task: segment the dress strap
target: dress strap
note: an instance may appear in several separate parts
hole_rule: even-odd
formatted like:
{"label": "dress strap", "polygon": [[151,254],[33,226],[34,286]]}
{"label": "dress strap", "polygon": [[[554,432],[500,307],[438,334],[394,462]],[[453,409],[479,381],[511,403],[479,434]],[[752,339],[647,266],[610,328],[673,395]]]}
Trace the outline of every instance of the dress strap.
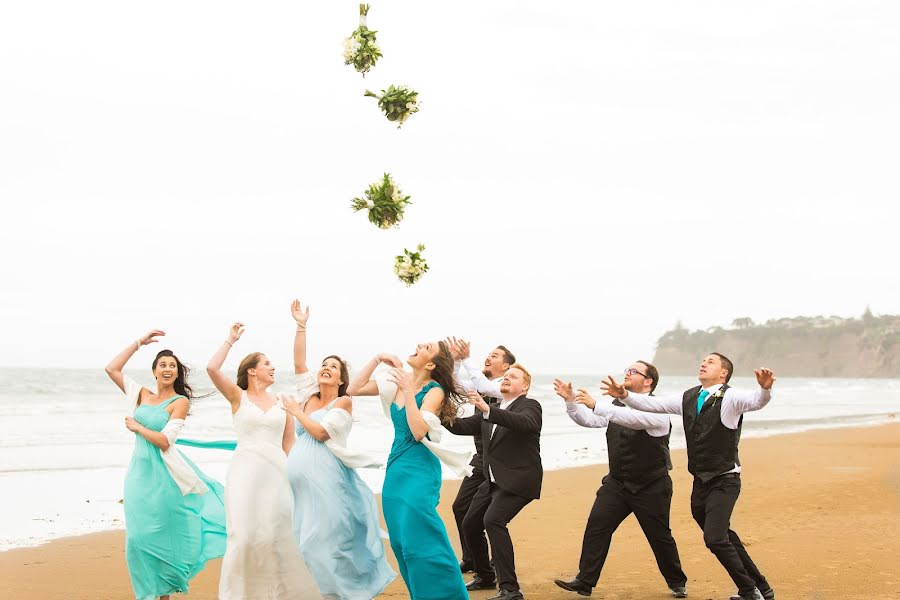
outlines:
{"label": "dress strap", "polygon": [[181,395],[177,395],[165,401],[158,405],[155,405],[161,408],[165,408],[167,406],[171,403],[180,398],[185,398],[185,396]]}

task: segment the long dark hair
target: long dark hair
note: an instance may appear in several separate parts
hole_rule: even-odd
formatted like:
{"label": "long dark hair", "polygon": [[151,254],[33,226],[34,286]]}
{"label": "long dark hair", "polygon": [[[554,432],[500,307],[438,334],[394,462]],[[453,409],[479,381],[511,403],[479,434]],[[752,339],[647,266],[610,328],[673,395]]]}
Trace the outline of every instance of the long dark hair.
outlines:
{"label": "long dark hair", "polygon": [[342,382],[339,386],[338,391],[338,397],[344,396],[349,385],[350,380],[349,369],[347,362],[337,355],[328,355],[322,361],[322,365],[324,366],[325,361],[329,359],[335,359],[341,364],[340,373],[340,377]]}
{"label": "long dark hair", "polygon": [[431,360],[435,367],[430,374],[431,378],[440,385],[444,392],[445,396],[438,415],[442,423],[451,424],[456,420],[460,407],[467,402],[467,393],[459,384],[454,375],[454,361],[448,345],[441,340],[438,344],[438,351]]}
{"label": "long dark hair", "polygon": [[157,354],[152,364],[151,368],[154,373],[160,359],[164,357],[170,357],[174,358],[177,366],[177,376],[173,386],[176,393],[187,398],[189,402],[193,400],[194,396],[193,390],[188,383],[188,377],[190,373],[190,369],[180,361],[176,355],[170,349],[164,349]]}

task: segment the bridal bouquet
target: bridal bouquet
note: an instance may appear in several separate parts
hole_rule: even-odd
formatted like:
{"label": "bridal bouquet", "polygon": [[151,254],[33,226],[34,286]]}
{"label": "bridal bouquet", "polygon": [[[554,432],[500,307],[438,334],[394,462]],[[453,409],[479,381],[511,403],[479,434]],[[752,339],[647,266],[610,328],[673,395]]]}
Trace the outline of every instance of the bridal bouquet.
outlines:
{"label": "bridal bouquet", "polygon": [[370,185],[364,194],[364,198],[352,198],[351,207],[355,213],[368,208],[368,220],[381,229],[387,229],[393,226],[397,226],[402,219],[406,205],[411,204],[409,200],[410,196],[405,196],[389,174],[385,173],[381,181]]}
{"label": "bridal bouquet", "polygon": [[382,90],[380,95],[368,90],[365,91],[364,96],[376,98],[381,109],[389,121],[398,123],[398,129],[414,113],[418,112],[419,108],[417,101],[418,92],[404,86],[396,86],[392,85],[386,90]]}
{"label": "bridal bouquet", "polygon": [[366,24],[366,19],[369,8],[369,4],[359,4],[360,15],[358,28],[344,41],[344,64],[351,65],[364,76],[375,64],[378,59],[382,57],[382,53],[376,41],[376,32],[369,29]]}
{"label": "bridal bouquet", "polygon": [[425,249],[424,245],[418,244],[416,252],[412,252],[408,249],[404,249],[404,254],[396,256],[395,260],[394,271],[398,278],[409,287],[418,281],[418,280],[428,269],[427,262],[421,254]]}

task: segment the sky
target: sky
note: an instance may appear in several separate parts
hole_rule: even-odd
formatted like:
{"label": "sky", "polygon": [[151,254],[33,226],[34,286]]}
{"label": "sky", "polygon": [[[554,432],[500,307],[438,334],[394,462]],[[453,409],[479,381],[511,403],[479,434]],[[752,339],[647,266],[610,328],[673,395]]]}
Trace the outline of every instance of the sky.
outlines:
{"label": "sky", "polygon": [[[454,334],[471,340],[477,360],[496,344],[506,344],[534,373],[599,373],[652,357],[657,338],[679,320],[690,329],[787,316],[900,313],[900,271],[896,270],[900,148],[900,3],[865,1],[653,2],[374,2],[368,16],[385,56],[365,78],[342,64],[342,40],[357,26],[356,2],[72,2],[35,0],[0,4],[0,282],[0,366],[101,367],[128,342],[153,327],[167,330],[161,345],[202,367],[237,319],[248,325],[228,364],[257,349],[290,366],[292,298],[311,305],[310,357],[339,352],[357,366],[379,351],[408,355],[417,342]],[[390,172],[413,201],[399,230],[379,231],[348,204],[385,172]],[[419,90],[422,109],[398,131],[362,91],[378,90],[401,83]],[[392,275],[393,256],[424,242],[431,271],[408,289]],[[135,364],[153,358],[145,349]]]}

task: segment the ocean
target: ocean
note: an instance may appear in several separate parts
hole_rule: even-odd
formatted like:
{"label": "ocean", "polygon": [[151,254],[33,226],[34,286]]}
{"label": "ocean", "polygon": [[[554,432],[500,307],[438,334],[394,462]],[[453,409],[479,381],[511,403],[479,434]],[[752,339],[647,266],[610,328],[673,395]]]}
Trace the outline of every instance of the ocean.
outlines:
{"label": "ocean", "polygon": [[[36,545],[55,538],[124,527],[121,501],[124,475],[130,459],[134,435],[125,429],[124,419],[133,409],[102,370],[20,369],[0,368],[0,520],[0,550]],[[823,428],[872,425],[892,420],[900,407],[900,380],[787,378],[776,381],[772,402],[763,410],[745,415],[742,437],[758,437]],[[541,451],[544,469],[552,470],[607,462],[604,432],[579,427],[566,417],[563,401],[553,393],[551,376],[536,376],[530,395],[541,402],[544,412]],[[387,457],[392,439],[392,426],[382,413],[378,398],[358,398],[354,405],[354,428],[350,438],[352,446]],[[197,399],[181,436],[204,439],[234,439],[229,406],[220,395]],[[182,448],[204,471],[224,482],[231,452]],[[657,393],[678,392],[697,384],[694,377],[666,377]],[[599,376],[564,376],[577,387],[587,387],[599,399]],[[384,471],[362,468],[361,475],[375,492],[380,491]],[[680,418],[673,418],[672,448],[685,447]],[[213,389],[204,372],[191,379],[195,390],[202,393]],[[147,371],[130,370],[128,375],[152,389],[153,382]],[[292,376],[281,376],[273,391],[291,392]],[[447,444],[462,448],[471,447],[471,439],[448,436]],[[751,378],[734,378],[732,385],[743,389],[757,385]],[[752,473],[752,463],[744,471]]]}

